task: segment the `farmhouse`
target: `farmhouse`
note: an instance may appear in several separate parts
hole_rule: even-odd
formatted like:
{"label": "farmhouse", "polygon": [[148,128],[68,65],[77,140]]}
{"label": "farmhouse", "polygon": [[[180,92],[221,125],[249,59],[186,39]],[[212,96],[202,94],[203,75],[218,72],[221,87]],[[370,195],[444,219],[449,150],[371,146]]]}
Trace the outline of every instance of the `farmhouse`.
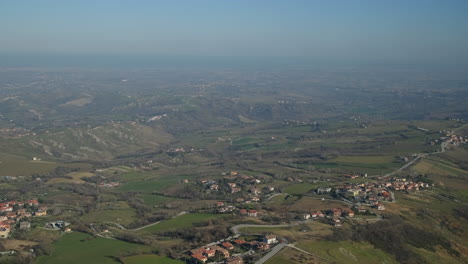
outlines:
{"label": "farmhouse", "polygon": [[379,203],[375,205],[378,210],[385,210],[385,206],[382,204]]}
{"label": "farmhouse", "polygon": [[338,217],[342,215],[342,210],[339,208],[334,208],[333,207],[332,212],[335,217]]}
{"label": "farmhouse", "polygon": [[267,243],[263,242],[259,242],[257,245],[257,248],[264,251],[269,249],[270,247],[271,246]]}
{"label": "farmhouse", "polygon": [[69,225],[70,223],[63,221],[54,221],[46,223],[45,228],[53,229],[55,230],[59,230]]}
{"label": "farmhouse", "polygon": [[26,202],[27,203],[31,206],[35,206],[39,205],[39,203],[37,199],[32,199]]}
{"label": "farmhouse", "polygon": [[248,215],[248,216],[253,217],[257,217],[257,211],[255,210],[249,210]]}
{"label": "farmhouse", "polygon": [[329,187],[319,187],[316,192],[318,193],[316,194],[329,193],[330,193],[332,189]]}
{"label": "farmhouse", "polygon": [[261,190],[257,188],[252,188],[250,191],[252,194],[257,195],[261,193]]}
{"label": "farmhouse", "polygon": [[31,226],[30,222],[21,222],[20,225],[20,230],[27,230],[31,228]]}
{"label": "farmhouse", "polygon": [[47,208],[45,207],[43,207],[41,208],[33,214],[36,216],[46,216],[47,214]]}
{"label": "farmhouse", "polygon": [[266,235],[263,240],[265,243],[269,244],[273,244],[277,242],[276,236],[274,235]]}

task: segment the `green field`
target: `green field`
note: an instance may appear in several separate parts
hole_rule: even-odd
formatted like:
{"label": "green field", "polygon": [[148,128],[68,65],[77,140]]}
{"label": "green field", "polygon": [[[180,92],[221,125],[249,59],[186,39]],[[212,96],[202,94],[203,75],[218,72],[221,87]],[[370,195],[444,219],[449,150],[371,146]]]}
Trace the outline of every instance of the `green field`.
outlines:
{"label": "green field", "polygon": [[179,200],[175,198],[158,195],[142,194],[137,197],[143,200],[145,204],[153,206],[160,205],[169,202]]}
{"label": "green field", "polygon": [[137,171],[133,171],[133,169],[127,167],[121,166],[122,167],[118,167],[115,171],[126,171],[126,173],[121,174],[117,177],[121,180],[127,182],[139,180],[143,180],[149,177],[149,175]]}
{"label": "green field", "polygon": [[177,260],[171,259],[169,258],[156,255],[140,255],[136,256],[133,256],[124,258],[124,264],[156,264],[154,263],[161,264],[180,264],[184,263],[184,262]]}
{"label": "green field", "polygon": [[178,179],[177,177],[168,177],[168,178],[149,180],[135,181],[131,181],[118,188],[118,190],[125,192],[132,192],[151,193],[155,191],[160,191],[175,183],[177,183]]}
{"label": "green field", "polygon": [[376,174],[389,172],[394,170],[401,166],[401,163],[395,161],[395,157],[391,155],[387,155],[383,156],[340,156],[334,159],[330,160],[332,163],[345,170],[351,172],[361,173]]}
{"label": "green field", "polygon": [[55,168],[60,165],[54,162],[40,161],[32,161],[31,159],[27,159],[23,157],[16,156],[14,155],[0,154],[0,175],[21,176],[27,176],[36,173],[47,173]]}
{"label": "green field", "polygon": [[297,200],[297,197],[295,196],[290,196],[289,199],[285,199],[287,196],[287,194],[281,194],[276,196],[271,199],[270,200],[271,203],[280,204],[288,203],[292,203]]}
{"label": "green field", "polygon": [[445,129],[450,129],[454,128],[459,127],[459,123],[457,121],[449,120],[426,120],[422,121],[417,120],[412,122],[417,126],[420,127],[427,129],[431,131],[437,131]]}
{"label": "green field", "polygon": [[87,234],[76,232],[64,235],[61,239],[54,244],[54,250],[52,256],[42,256],[37,259],[37,264],[61,264],[65,263],[72,264],[80,264],[84,263],[91,264],[108,264],[118,263],[120,262],[112,258],[114,257],[128,253],[141,253],[150,251],[149,247],[125,242],[117,240],[113,240],[101,238],[94,238]]}
{"label": "green field", "polygon": [[284,188],[284,192],[288,193],[289,194],[297,194],[295,195],[303,194],[307,193],[314,189],[318,187],[318,185],[317,184],[301,183],[299,184],[294,184]]}
{"label": "green field", "polygon": [[452,175],[462,177],[467,177],[468,179],[468,171],[463,170],[459,168],[452,166],[446,162],[433,160],[423,160],[417,163],[412,169],[421,173],[437,175]]}
{"label": "green field", "polygon": [[392,156],[338,156],[338,157],[330,161],[340,163],[352,163],[371,164],[378,164],[393,163],[396,157]]}
{"label": "green field", "polygon": [[322,257],[336,262],[345,264],[350,263],[363,264],[367,263],[371,264],[372,263],[397,263],[394,258],[381,250],[375,248],[371,245],[367,243],[361,242],[339,241],[341,242],[317,241],[305,241],[297,243],[297,247]]}
{"label": "green field", "polygon": [[84,172],[81,171],[77,172],[72,172],[66,175],[67,177],[68,178],[62,177],[54,178],[50,180],[47,182],[48,184],[61,183],[82,183],[86,182],[82,179],[85,178],[91,177],[95,176],[95,174],[90,172]]}
{"label": "green field", "polygon": [[106,209],[104,210],[96,210],[82,216],[83,221],[88,223],[111,222],[115,222],[123,225],[127,225],[135,221],[136,215],[135,211],[132,209]]}
{"label": "green field", "polygon": [[161,223],[142,229],[143,232],[155,233],[178,229],[189,228],[193,226],[193,224],[206,222],[210,220],[226,217],[226,215],[222,214],[214,214],[196,213],[194,214],[185,214],[172,219],[166,221],[162,221]]}
{"label": "green field", "polygon": [[316,262],[310,261],[310,262],[305,258],[310,256],[302,257],[303,253],[298,251],[295,249],[287,247],[283,249],[277,254],[266,262],[264,263],[269,264],[292,264],[313,263],[318,263]]}

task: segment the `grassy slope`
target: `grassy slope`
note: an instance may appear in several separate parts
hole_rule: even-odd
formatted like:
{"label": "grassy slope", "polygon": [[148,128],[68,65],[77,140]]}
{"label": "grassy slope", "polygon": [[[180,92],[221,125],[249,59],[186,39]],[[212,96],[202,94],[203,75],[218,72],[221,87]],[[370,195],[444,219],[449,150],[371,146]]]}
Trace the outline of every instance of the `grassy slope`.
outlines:
{"label": "grassy slope", "polygon": [[302,183],[300,184],[294,184],[284,188],[284,192],[288,193],[289,194],[304,194],[309,192],[315,189],[321,185],[315,184]]}
{"label": "grassy slope", "polygon": [[112,210],[99,210],[93,211],[87,214],[82,217],[83,221],[88,223],[111,222],[115,222],[124,225],[130,224],[135,221],[136,215],[135,211],[132,209],[114,209]]}
{"label": "grassy slope", "polygon": [[186,214],[160,223],[146,228],[141,231],[144,232],[155,233],[162,232],[172,230],[192,227],[193,224],[198,223],[202,223],[214,219],[225,217],[227,215],[219,214],[209,214],[198,213],[194,214]]}
{"label": "grassy slope", "polygon": [[367,243],[361,243],[346,241],[335,242],[323,241],[305,241],[298,243],[298,247],[307,251],[328,259],[335,261],[337,263],[354,263],[358,264],[365,263],[397,263],[391,256]]}
{"label": "grassy slope", "polygon": [[16,156],[14,155],[0,154],[0,175],[10,175],[14,176],[25,175],[30,175],[33,173],[45,173],[49,172],[59,165],[54,162],[39,161],[35,161],[29,160],[23,157]]}
{"label": "grassy slope", "polygon": [[49,161],[33,161],[25,156],[24,157],[2,153],[0,153],[0,176],[28,176],[34,174],[43,174],[47,173],[60,166],[65,167],[75,168],[79,168],[83,170],[88,170],[92,167],[90,164],[82,163],[72,163],[68,164]]}
{"label": "grassy slope", "polygon": [[65,263],[72,264],[80,264],[84,263],[91,264],[105,264],[120,263],[111,257],[128,252],[133,252],[141,250],[145,251],[150,249],[148,247],[116,240],[112,240],[101,238],[93,238],[89,235],[82,233],[75,232],[70,234],[65,235],[58,241],[54,245],[54,251],[52,255],[39,257],[36,263],[39,264],[61,264]]}
{"label": "grassy slope", "polygon": [[180,264],[184,263],[184,262],[177,260],[171,259],[169,258],[156,255],[137,255],[139,256],[134,256],[128,257],[124,259],[124,264],[152,264],[156,263],[161,264]]}

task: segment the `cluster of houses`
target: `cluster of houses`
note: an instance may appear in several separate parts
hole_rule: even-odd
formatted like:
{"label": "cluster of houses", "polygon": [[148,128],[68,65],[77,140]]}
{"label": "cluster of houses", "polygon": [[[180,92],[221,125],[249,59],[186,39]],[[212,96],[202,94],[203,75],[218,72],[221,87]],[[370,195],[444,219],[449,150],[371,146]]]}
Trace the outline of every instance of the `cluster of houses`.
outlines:
{"label": "cluster of houses", "polygon": [[468,137],[466,137],[462,135],[458,135],[453,131],[442,130],[438,132],[442,135],[440,138],[436,139],[432,139],[426,142],[432,146],[439,144],[445,143],[454,145],[455,146],[468,143]]}
{"label": "cluster of houses", "polygon": [[258,215],[258,211],[256,210],[252,210],[240,209],[239,212],[240,215],[242,216],[257,217]]}
{"label": "cluster of houses", "polygon": [[319,187],[316,191],[317,194],[322,194],[331,193],[333,189],[336,194],[340,195],[355,202],[371,205],[380,210],[384,210],[384,206],[380,204],[383,202],[393,202],[395,199],[392,191],[418,191],[422,189],[426,189],[432,187],[431,184],[423,182],[417,182],[404,178],[392,177],[394,178],[384,177],[379,177],[377,182],[351,183],[334,186],[333,188],[329,187]]}
{"label": "cluster of houses", "polygon": [[102,182],[98,184],[100,186],[98,187],[110,188],[114,188],[119,186],[121,184],[118,182]]}
{"label": "cluster of houses", "polygon": [[[341,217],[348,217],[352,218],[356,215],[355,214],[353,210],[349,208],[332,208],[332,209],[307,213],[303,214],[303,219],[305,220],[314,219],[314,220],[322,218],[324,219],[328,219],[330,223],[334,225],[336,227],[342,226],[342,222]],[[363,213],[364,212],[368,211],[364,208],[359,208],[359,211],[364,210]]]}
{"label": "cluster of houses", "polygon": [[432,185],[428,183],[422,182],[414,182],[405,178],[393,178],[384,183],[386,187],[387,187],[392,190],[399,191],[407,190],[408,191],[418,191],[422,189],[426,189],[432,187]]}
{"label": "cluster of houses", "polygon": [[[276,189],[272,186],[267,186],[261,189],[255,185],[262,183],[262,180],[257,177],[250,176],[246,175],[239,175],[239,172],[235,171],[231,171],[230,173],[222,173],[226,176],[222,179],[224,179],[221,183],[217,181],[213,180],[201,180],[200,182],[206,192],[225,192],[226,195],[233,194],[238,194],[235,196],[243,196],[237,198],[236,201],[238,203],[242,203],[249,204],[247,203],[257,202],[261,201],[263,195],[268,195]],[[188,180],[184,180],[183,183],[188,183]]]}
{"label": "cluster of houses", "polygon": [[12,176],[6,175],[8,176],[0,176],[0,180],[13,181],[24,178],[24,176]]}
{"label": "cluster of houses", "polygon": [[44,227],[45,228],[55,230],[62,230],[67,233],[71,232],[71,229],[66,227],[70,225],[70,223],[60,220],[57,221],[51,221],[46,223]]}
{"label": "cluster of houses", "polygon": [[211,260],[220,262],[220,260],[224,260],[224,264],[243,264],[244,262],[239,253],[237,256],[232,256],[232,252],[239,252],[249,250],[265,251],[269,249],[271,245],[277,243],[277,239],[275,235],[270,234],[265,236],[261,241],[257,240],[247,241],[243,239],[236,239],[229,242],[224,242],[210,246],[203,247],[191,250],[188,252],[191,257],[192,261],[196,263],[204,263],[211,259]]}
{"label": "cluster of houses", "polygon": [[[7,238],[10,232],[12,227],[18,222],[23,219],[28,218],[32,216],[43,216],[47,215],[47,207],[41,206],[37,199],[32,199],[24,202],[20,201],[11,201],[0,203],[0,238]],[[28,222],[22,222],[20,225],[20,229],[27,229]]]}
{"label": "cluster of houses", "polygon": [[231,205],[227,205],[223,202],[221,201],[217,201],[215,205],[216,207],[216,211],[219,213],[228,213],[233,212],[236,207]]}
{"label": "cluster of houses", "polygon": [[[215,203],[212,211],[218,213],[233,213],[236,208],[236,207],[232,205],[227,205],[225,202],[219,201]],[[257,217],[258,217],[259,212],[256,210],[239,209],[238,212],[240,216]]]}
{"label": "cluster of houses", "polygon": [[453,131],[446,131],[444,130],[439,132],[442,134],[445,134],[445,136],[443,136],[439,139],[441,140],[454,145],[460,145],[458,144],[468,143],[468,137],[463,137],[462,135],[458,135]]}
{"label": "cluster of houses", "polygon": [[21,138],[19,137],[32,136],[30,135],[34,136],[37,134],[27,129],[19,127],[13,127],[11,128],[1,128],[0,131],[0,135],[4,135],[14,137]]}

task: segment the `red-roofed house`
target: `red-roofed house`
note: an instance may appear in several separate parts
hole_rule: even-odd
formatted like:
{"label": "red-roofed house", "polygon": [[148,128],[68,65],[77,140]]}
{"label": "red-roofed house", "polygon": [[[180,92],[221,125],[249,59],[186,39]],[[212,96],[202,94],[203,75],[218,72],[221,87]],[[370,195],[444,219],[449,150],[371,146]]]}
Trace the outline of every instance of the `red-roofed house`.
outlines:
{"label": "red-roofed house", "polygon": [[32,199],[26,202],[31,206],[35,205],[39,205],[39,203],[37,199]]}
{"label": "red-roofed house", "polygon": [[234,249],[234,245],[228,242],[225,242],[221,244],[221,246],[228,250],[230,250]]}
{"label": "red-roofed house", "polygon": [[268,250],[270,247],[270,245],[264,242],[260,242],[257,244],[257,248],[264,251],[264,250]]}
{"label": "red-roofed house", "polygon": [[349,217],[354,217],[355,213],[354,215],[354,211],[348,208],[344,208],[346,209],[343,209],[343,214]]}
{"label": "red-roofed house", "polygon": [[236,239],[238,240],[234,240],[233,242],[238,245],[242,245],[248,242],[245,242],[247,241],[240,239]]}
{"label": "red-roofed house", "polygon": [[215,256],[216,251],[211,249],[207,249],[205,252],[207,256],[207,257],[211,257]]}
{"label": "red-roofed house", "polygon": [[335,217],[343,215],[342,214],[342,210],[339,208],[333,208],[332,210],[333,214]]}
{"label": "red-roofed house", "polygon": [[190,250],[191,255],[196,255],[203,254],[207,251],[206,250],[205,248],[200,248],[196,249]]}
{"label": "red-roofed house", "polygon": [[13,207],[9,206],[5,207],[0,208],[0,212],[12,212],[13,211]]}
{"label": "red-roofed house", "polygon": [[205,263],[208,259],[205,255],[199,254],[195,254],[197,255],[192,255],[191,257],[196,260]]}
{"label": "red-roofed house", "polygon": [[257,211],[255,210],[249,210],[248,215],[248,216],[253,217],[257,217]]}

